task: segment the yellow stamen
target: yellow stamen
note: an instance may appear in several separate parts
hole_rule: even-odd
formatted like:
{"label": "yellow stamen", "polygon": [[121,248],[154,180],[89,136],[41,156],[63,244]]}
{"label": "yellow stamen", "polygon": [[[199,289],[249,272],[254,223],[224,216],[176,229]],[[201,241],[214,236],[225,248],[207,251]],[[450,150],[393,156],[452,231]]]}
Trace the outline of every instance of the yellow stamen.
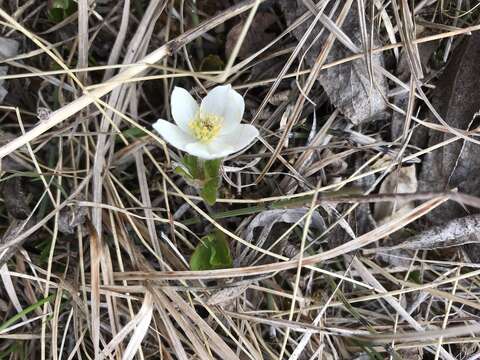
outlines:
{"label": "yellow stamen", "polygon": [[203,114],[198,111],[194,118],[189,122],[189,127],[194,137],[198,140],[203,143],[208,143],[212,141],[219,133],[222,127],[223,117],[212,114]]}

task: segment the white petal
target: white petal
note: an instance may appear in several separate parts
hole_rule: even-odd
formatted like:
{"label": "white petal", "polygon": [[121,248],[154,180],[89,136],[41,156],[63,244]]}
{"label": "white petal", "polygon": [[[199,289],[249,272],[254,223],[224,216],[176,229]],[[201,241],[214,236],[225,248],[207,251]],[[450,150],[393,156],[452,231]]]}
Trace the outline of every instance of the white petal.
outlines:
{"label": "white petal", "polygon": [[220,136],[214,140],[209,144],[212,147],[220,149],[229,147],[231,149],[230,153],[238,152],[248,146],[259,134],[258,130],[253,125],[245,124],[241,124],[236,127],[235,132]]}
{"label": "white petal", "polygon": [[155,130],[162,136],[162,138],[173,146],[181,150],[186,151],[187,145],[196,141],[191,135],[183,131],[180,127],[161,119],[152,125]]}
{"label": "white petal", "polygon": [[179,127],[184,131],[189,132],[188,124],[194,117],[199,108],[197,103],[194,98],[190,95],[188,91],[180,87],[175,87],[172,93],[171,98],[171,112],[174,120]]}
{"label": "white petal", "polygon": [[241,122],[244,112],[245,105],[243,97],[229,85],[225,85],[223,86],[218,86],[212,89],[202,101],[200,108],[202,113],[211,113],[223,117],[223,126],[219,134],[227,134],[233,132],[238,124]]}
{"label": "white petal", "polygon": [[186,151],[190,154],[206,160],[210,160],[215,159],[222,158],[232,153],[233,152],[233,148],[229,146],[218,147],[213,145],[213,143],[205,144],[206,143],[195,142],[197,143],[187,144]]}

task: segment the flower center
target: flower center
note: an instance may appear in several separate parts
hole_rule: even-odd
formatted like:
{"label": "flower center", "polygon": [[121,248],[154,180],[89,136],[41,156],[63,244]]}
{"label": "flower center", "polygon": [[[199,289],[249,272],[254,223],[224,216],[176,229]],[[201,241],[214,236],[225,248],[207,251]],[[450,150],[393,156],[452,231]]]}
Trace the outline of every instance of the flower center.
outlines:
{"label": "flower center", "polygon": [[197,113],[194,118],[190,121],[189,126],[193,136],[198,140],[203,143],[208,143],[212,141],[219,133],[222,127],[223,118],[220,116],[212,114],[205,114],[198,112]]}

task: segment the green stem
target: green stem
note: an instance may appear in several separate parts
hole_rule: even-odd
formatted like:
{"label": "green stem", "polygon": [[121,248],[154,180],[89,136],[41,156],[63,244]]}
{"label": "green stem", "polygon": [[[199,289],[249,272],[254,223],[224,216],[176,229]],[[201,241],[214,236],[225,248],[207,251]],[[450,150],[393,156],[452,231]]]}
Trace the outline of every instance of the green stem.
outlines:
{"label": "green stem", "polygon": [[[305,196],[286,200],[282,200],[275,202],[271,204],[265,204],[247,207],[238,209],[215,213],[210,215],[213,219],[218,220],[231,217],[240,216],[244,216],[259,213],[263,211],[277,209],[285,209],[291,207],[296,207],[307,204],[311,200],[312,196]],[[189,218],[181,222],[185,225],[191,225],[200,223],[202,221],[197,217],[193,218]]]}

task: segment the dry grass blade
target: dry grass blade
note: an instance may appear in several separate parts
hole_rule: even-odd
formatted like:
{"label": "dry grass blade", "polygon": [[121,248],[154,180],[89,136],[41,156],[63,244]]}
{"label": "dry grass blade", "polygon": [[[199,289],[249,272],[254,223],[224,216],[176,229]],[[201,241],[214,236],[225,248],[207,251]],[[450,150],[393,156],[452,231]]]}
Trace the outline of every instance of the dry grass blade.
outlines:
{"label": "dry grass blade", "polygon": [[143,339],[148,331],[150,323],[152,318],[153,310],[152,295],[147,292],[141,307],[137,314],[122,329],[110,342],[102,351],[102,352],[97,358],[100,359],[106,358],[118,348],[120,343],[125,340],[129,333],[133,331],[133,333],[130,337],[127,348],[123,354],[122,359],[133,359],[141,345]]}
{"label": "dry grass blade", "polygon": [[100,328],[101,324],[100,313],[100,281],[101,277],[100,270],[100,264],[102,253],[102,247],[96,231],[90,223],[89,226],[90,244],[91,270],[91,322],[93,343],[95,348],[95,357],[100,353]]}
{"label": "dry grass blade", "polygon": [[478,243],[479,241],[477,236],[480,225],[479,223],[480,219],[478,215],[472,215],[466,217],[455,219],[444,225],[433,227],[407,239],[401,244],[388,248],[383,248],[380,250],[408,249],[411,250],[427,250],[457,246],[470,243]]}
{"label": "dry grass blade", "polygon": [[[273,164],[282,149],[284,142],[292,127],[296,122],[300,116],[303,109],[303,105],[309,93],[318,77],[318,75],[322,68],[333,45],[336,37],[331,33],[327,39],[326,44],[319,55],[318,55],[314,65],[305,85],[301,90],[301,94],[298,98],[291,115],[279,141],[279,145],[275,149],[274,153],[267,163],[263,170],[261,175],[256,179],[256,183],[259,183]],[[351,7],[353,0],[347,0],[344,5],[336,21],[336,26],[341,27]]]}
{"label": "dry grass blade", "polygon": [[[444,197],[440,197],[426,202],[400,217],[391,221],[372,231],[335,248],[316,255],[306,257],[301,261],[302,266],[313,265],[362,248],[385,237],[395,232],[428,213],[440,205],[448,199]],[[115,279],[120,280],[149,280],[184,279],[216,279],[257,275],[297,268],[300,260],[289,260],[284,262],[233,269],[216,270],[194,271],[176,271],[154,272],[124,272],[115,274]]]}
{"label": "dry grass blade", "polygon": [[135,328],[123,355],[122,360],[129,360],[133,359],[141,346],[142,342],[144,338],[148,333],[150,324],[152,319],[153,311],[152,296],[147,292],[140,310],[137,315],[136,323]]}
{"label": "dry grass blade", "polygon": [[[475,175],[480,167],[478,155],[479,109],[475,96],[478,85],[480,7],[473,1],[407,0],[233,0],[227,1],[109,0],[8,0],[0,8],[0,268],[0,359],[200,359],[248,360],[279,359],[479,359],[480,249],[478,238],[480,199]],[[184,156],[197,147],[228,156],[212,163]],[[164,120],[180,126],[165,132],[155,125]],[[200,142],[196,126],[214,136]],[[228,126],[251,131],[245,138]],[[216,96],[227,89],[231,85],[228,100]]]}
{"label": "dry grass blade", "polygon": [[[204,33],[224,22],[230,18],[242,13],[258,3],[258,0],[247,0],[212,18],[195,28],[188,31],[182,35],[159,48],[117,75],[106,85],[91,91],[69,104],[63,107],[50,115],[47,121],[44,121],[21,137],[16,139],[1,147],[0,148],[0,159],[4,157],[42,134],[83,109],[116,88],[125,81],[141,74],[148,69],[150,64],[154,64],[173,53],[184,44],[188,43]],[[0,9],[0,15],[12,25],[25,33],[27,37],[31,37],[30,33],[14,19],[4,11]],[[46,51],[49,50],[39,42],[39,46]]]}
{"label": "dry grass blade", "polygon": [[[421,333],[426,331],[402,306],[396,299],[386,294],[383,298],[388,304],[394,308],[399,316],[405,320],[416,330]],[[387,291],[373,275],[369,271],[357,258],[353,258],[353,267],[358,271],[360,275],[366,282],[375,287],[376,290],[380,293],[386,293]],[[440,345],[437,350],[442,356],[442,358],[451,360],[455,359],[445,350]]]}

